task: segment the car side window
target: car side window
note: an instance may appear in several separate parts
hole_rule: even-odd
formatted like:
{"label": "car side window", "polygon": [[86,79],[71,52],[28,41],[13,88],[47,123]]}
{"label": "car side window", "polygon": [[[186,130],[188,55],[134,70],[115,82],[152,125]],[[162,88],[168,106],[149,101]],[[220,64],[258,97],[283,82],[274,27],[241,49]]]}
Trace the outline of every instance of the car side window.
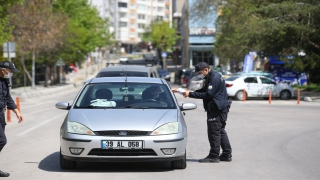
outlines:
{"label": "car side window", "polygon": [[244,82],[247,83],[258,83],[257,78],[255,77],[248,77],[244,79]]}
{"label": "car side window", "polygon": [[271,80],[266,78],[260,77],[260,79],[263,85],[264,84],[277,84]]}

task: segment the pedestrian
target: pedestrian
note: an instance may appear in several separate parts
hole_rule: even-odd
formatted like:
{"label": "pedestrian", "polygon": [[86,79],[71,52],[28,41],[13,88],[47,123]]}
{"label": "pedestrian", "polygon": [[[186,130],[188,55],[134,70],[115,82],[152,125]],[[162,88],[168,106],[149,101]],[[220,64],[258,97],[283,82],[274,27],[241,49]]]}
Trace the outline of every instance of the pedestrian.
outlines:
{"label": "pedestrian", "polygon": [[[10,85],[9,84],[9,80],[12,76],[14,71],[15,72],[20,72],[15,67],[13,63],[9,61],[2,61],[4,62],[0,62],[0,152],[6,144],[7,142],[5,134],[5,128],[6,124],[5,117],[6,108],[13,111],[16,115],[18,119],[18,121],[20,124],[23,120],[23,118],[18,109],[10,94],[9,89]],[[9,177],[10,175],[9,173],[5,172],[4,172],[0,170],[0,177]]]}
{"label": "pedestrian", "polygon": [[[208,64],[204,62],[201,62],[195,65],[195,71],[206,80],[204,86],[200,89],[193,92],[189,91],[181,92],[185,98],[187,97],[199,99],[203,99],[203,104],[204,108],[207,113],[207,129],[208,137],[211,148],[209,154],[206,158],[198,160],[202,163],[205,162],[210,162],[217,163],[221,161],[232,161],[232,150],[227,133],[225,130],[226,125],[227,117],[231,103],[228,99],[225,82],[221,75],[217,72],[211,69]],[[220,145],[222,149],[222,153],[220,156]],[[173,89],[172,92],[177,92],[177,90]]]}

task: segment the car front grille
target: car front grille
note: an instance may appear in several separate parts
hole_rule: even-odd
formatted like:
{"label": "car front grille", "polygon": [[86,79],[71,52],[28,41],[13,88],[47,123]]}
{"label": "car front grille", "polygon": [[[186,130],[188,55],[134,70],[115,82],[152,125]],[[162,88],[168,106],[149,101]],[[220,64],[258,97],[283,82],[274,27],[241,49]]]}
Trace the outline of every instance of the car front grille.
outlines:
{"label": "car front grille", "polygon": [[146,136],[150,134],[152,132],[146,131],[94,131],[95,134],[99,136]]}
{"label": "car front grille", "polygon": [[157,155],[153,149],[106,149],[94,148],[96,149],[92,149],[88,154],[88,155],[105,156],[157,156]]}

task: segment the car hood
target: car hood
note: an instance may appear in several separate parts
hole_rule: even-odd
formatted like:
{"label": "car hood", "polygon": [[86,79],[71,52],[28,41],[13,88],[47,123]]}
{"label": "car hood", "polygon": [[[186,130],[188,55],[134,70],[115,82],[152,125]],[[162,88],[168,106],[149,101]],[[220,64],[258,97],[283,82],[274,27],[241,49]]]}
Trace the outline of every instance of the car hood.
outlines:
{"label": "car hood", "polygon": [[177,109],[72,109],[69,113],[68,120],[78,122],[88,127],[93,131],[112,130],[127,130],[148,131],[152,131],[158,127],[164,124],[169,122],[173,122],[178,120],[177,115],[178,114]]}

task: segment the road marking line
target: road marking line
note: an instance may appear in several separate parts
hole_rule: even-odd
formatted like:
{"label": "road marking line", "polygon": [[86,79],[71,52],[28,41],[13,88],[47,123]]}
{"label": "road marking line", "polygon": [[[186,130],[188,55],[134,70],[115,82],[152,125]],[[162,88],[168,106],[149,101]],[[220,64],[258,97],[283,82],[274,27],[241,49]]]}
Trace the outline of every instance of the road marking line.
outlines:
{"label": "road marking line", "polygon": [[46,124],[55,119],[59,118],[63,116],[66,116],[66,114],[63,114],[56,116],[46,120],[47,121],[44,121],[24,131],[16,135],[17,136],[22,136],[42,126]]}

